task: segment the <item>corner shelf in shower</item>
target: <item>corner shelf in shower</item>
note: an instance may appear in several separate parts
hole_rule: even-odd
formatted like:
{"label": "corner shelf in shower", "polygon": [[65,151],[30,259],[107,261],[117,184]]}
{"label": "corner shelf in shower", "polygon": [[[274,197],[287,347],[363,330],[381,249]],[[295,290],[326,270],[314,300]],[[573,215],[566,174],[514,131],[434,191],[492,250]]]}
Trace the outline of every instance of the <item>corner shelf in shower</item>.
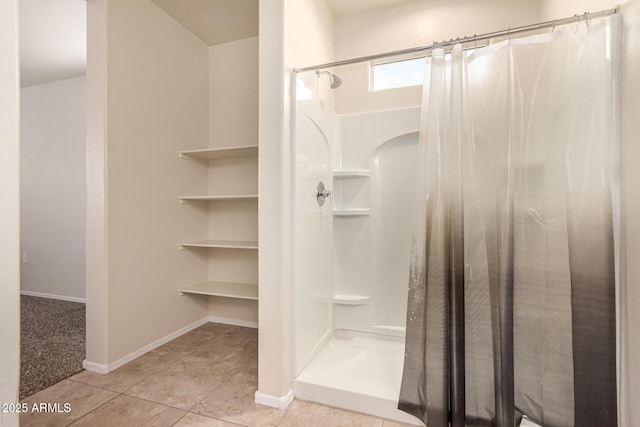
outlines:
{"label": "corner shelf in shower", "polygon": [[221,240],[203,240],[199,241],[187,242],[179,243],[180,249],[187,248],[210,248],[233,249],[245,249],[258,250],[258,242],[254,241],[243,241]]}
{"label": "corner shelf in shower", "polygon": [[249,157],[258,157],[258,145],[252,145],[248,146],[215,148],[180,151],[178,156],[183,159],[202,160],[214,160]]}
{"label": "corner shelf in shower", "polygon": [[369,304],[371,297],[367,296],[346,294],[338,294],[334,295],[332,299],[334,304],[343,305],[362,305]]}
{"label": "corner shelf in shower", "polygon": [[212,296],[250,300],[258,300],[258,286],[254,284],[214,281],[206,281],[182,288],[177,291],[181,294],[192,294]]}
{"label": "corner shelf in shower", "polygon": [[195,201],[222,201],[245,200],[257,200],[259,195],[218,195],[216,196],[179,196],[180,203],[183,203]]}
{"label": "corner shelf in shower", "polygon": [[370,177],[370,170],[369,169],[365,170],[339,170],[333,171],[334,178],[339,179],[365,178]]}
{"label": "corner shelf in shower", "polygon": [[370,210],[369,208],[361,208],[357,209],[334,209],[333,214],[337,217],[344,217],[365,216],[369,216],[371,215]]}

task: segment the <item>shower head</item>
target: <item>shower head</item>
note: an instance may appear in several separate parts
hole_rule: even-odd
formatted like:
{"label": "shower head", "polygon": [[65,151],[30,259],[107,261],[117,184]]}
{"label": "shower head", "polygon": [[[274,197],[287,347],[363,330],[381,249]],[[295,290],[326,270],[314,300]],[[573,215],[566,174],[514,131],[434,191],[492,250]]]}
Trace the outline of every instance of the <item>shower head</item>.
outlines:
{"label": "shower head", "polygon": [[342,83],[342,79],[334,74],[331,73],[327,71],[324,71],[316,70],[316,77],[319,78],[321,74],[328,74],[330,79],[330,87],[331,89],[335,89],[339,87]]}
{"label": "shower head", "polygon": [[342,84],[342,79],[339,77],[333,74],[330,74],[331,80],[330,88],[332,89],[336,89],[338,87]]}

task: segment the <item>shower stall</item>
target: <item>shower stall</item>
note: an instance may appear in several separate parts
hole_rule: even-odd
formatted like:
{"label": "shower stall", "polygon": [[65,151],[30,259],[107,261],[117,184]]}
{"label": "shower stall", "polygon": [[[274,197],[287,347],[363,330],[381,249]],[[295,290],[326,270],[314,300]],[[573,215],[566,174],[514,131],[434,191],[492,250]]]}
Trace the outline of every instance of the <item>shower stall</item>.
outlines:
{"label": "shower stall", "polygon": [[329,72],[304,71],[295,75],[292,157],[293,279],[293,361],[294,390],[297,397],[406,422],[418,423],[416,419],[396,409],[403,364],[411,233],[415,210],[420,105],[403,108],[341,112],[339,92],[352,93],[366,64],[334,68]]}
{"label": "shower stall", "polygon": [[[582,26],[496,42],[481,49],[456,42],[449,53],[436,46],[419,71],[425,76],[424,98],[421,85],[376,91],[370,62],[331,64],[294,73],[292,132],[292,308],[294,393],[297,397],[421,426],[417,417],[433,426],[462,425],[616,425],[616,359],[618,234],[617,95],[619,20],[616,9],[596,13]],[[520,32],[558,25],[552,21],[514,30]],[[581,18],[566,18],[564,25]]]}

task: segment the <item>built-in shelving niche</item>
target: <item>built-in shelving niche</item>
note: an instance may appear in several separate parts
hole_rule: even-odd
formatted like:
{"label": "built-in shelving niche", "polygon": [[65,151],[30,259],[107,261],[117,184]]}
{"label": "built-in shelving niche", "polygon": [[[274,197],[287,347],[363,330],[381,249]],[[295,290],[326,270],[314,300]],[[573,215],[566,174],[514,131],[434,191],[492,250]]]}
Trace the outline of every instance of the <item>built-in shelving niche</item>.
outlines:
{"label": "built-in shelving niche", "polygon": [[[218,179],[216,168],[231,170],[237,165],[245,169],[253,162],[257,170],[258,145],[234,147],[214,148],[180,151],[179,158],[187,160],[193,160],[204,164],[208,167],[211,181]],[[178,196],[178,201],[182,204],[209,204],[210,225],[216,222],[215,215],[226,215],[223,221],[246,221],[252,214],[243,211],[248,210],[257,210],[258,194],[244,194],[236,193],[230,194],[189,195]],[[202,282],[181,287],[177,291],[182,295],[186,294],[254,301],[258,301],[258,285],[254,283],[244,283],[224,280],[207,280]],[[258,241],[226,239],[206,239],[179,243],[180,249],[197,251],[206,250],[212,250],[210,256],[211,262],[229,264],[223,259],[232,256],[226,252],[244,251],[255,252],[258,248]],[[245,256],[239,257],[232,257],[241,264],[248,261]],[[218,193],[228,189],[219,185],[215,187]],[[241,170],[233,172],[237,176],[243,174]],[[230,185],[234,185],[234,180],[229,180]],[[212,252],[221,250],[223,252]]]}
{"label": "built-in shelving niche", "polygon": [[346,217],[366,217],[371,215],[371,208],[351,207],[352,200],[345,200],[343,185],[347,184],[342,182],[345,180],[366,179],[370,178],[371,170],[369,169],[343,169],[341,170],[333,170],[333,176],[335,181],[335,191],[338,192],[338,200],[340,200],[340,204],[350,206],[346,208],[338,207],[333,209],[333,216],[337,218]]}

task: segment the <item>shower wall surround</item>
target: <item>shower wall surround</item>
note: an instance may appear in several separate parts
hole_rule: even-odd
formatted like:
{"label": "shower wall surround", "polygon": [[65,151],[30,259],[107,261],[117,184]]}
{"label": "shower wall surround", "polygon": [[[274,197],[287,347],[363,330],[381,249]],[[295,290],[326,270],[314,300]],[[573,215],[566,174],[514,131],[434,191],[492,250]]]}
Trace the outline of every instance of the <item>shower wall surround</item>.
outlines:
{"label": "shower wall surround", "polygon": [[[404,343],[410,241],[413,221],[417,168],[420,109],[416,107],[350,114],[336,114],[332,108],[335,91],[330,89],[330,80],[311,72],[297,75],[292,152],[293,220],[293,357],[294,393],[301,398],[309,398],[324,403],[370,412],[374,407],[377,415],[409,422],[411,417],[395,409],[402,367]],[[331,193],[322,206],[318,201],[319,182]],[[362,407],[353,407],[351,397],[359,393],[372,396],[361,401]],[[380,379],[378,369],[387,373]],[[339,70],[330,70],[339,76]]]}
{"label": "shower wall surround", "polygon": [[[334,228],[335,271],[334,280],[334,295],[345,296],[334,301],[334,329],[345,329],[404,336],[406,310],[409,254],[417,163],[419,108],[402,109],[336,116],[338,148],[334,180],[335,203]],[[353,211],[362,210],[362,215],[341,215]]]}
{"label": "shower wall surround", "polygon": [[[344,329],[403,336],[406,312],[409,254],[417,163],[418,133],[420,109],[415,107],[384,111],[339,115],[331,111],[317,94],[315,77],[300,76],[295,124],[294,203],[294,316],[296,360],[295,372],[299,372],[333,329]],[[328,203],[320,207],[316,200],[316,185],[322,181],[332,193]]]}

